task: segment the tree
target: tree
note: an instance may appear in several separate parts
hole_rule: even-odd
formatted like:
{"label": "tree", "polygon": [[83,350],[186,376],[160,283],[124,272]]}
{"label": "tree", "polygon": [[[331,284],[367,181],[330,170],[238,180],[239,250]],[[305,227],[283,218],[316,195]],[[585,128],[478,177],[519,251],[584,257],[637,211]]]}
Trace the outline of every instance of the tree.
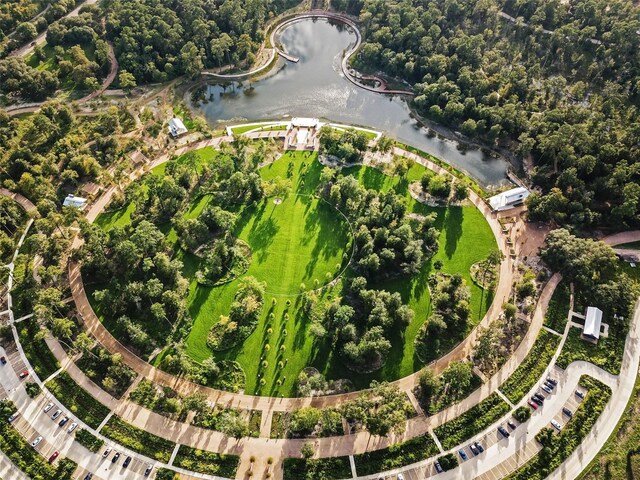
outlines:
{"label": "tree", "polygon": [[301,455],[306,459],[312,458],[315,454],[315,448],[312,442],[307,442],[302,446],[301,451]]}
{"label": "tree", "polygon": [[296,436],[304,436],[312,433],[316,427],[320,419],[320,412],[318,409],[311,407],[304,407],[292,413],[289,425],[291,432]]}
{"label": "tree", "polygon": [[441,384],[440,380],[433,370],[429,367],[425,367],[420,371],[418,380],[419,382],[420,392],[426,403],[430,403],[430,400],[439,393],[441,388]]}
{"label": "tree", "polygon": [[442,372],[441,379],[445,391],[457,399],[461,394],[465,393],[471,384],[473,374],[471,364],[464,362],[453,362]]}
{"label": "tree", "polygon": [[238,439],[249,435],[249,429],[247,421],[238,415],[228,412],[224,412],[221,416],[218,424],[220,431],[231,437]]}
{"label": "tree", "polygon": [[190,78],[196,78],[204,68],[201,53],[196,45],[192,42],[188,42],[182,47],[179,57],[181,68],[185,75]]}
{"label": "tree", "polygon": [[134,75],[126,70],[123,69],[119,72],[118,77],[118,81],[121,88],[127,92],[130,92],[131,89],[136,87],[137,83]]}

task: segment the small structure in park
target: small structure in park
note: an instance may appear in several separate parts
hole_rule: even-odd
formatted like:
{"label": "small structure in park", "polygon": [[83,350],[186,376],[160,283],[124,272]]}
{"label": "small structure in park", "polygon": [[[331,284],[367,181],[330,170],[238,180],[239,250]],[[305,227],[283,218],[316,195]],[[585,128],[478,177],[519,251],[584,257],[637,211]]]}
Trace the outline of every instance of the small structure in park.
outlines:
{"label": "small structure in park", "polygon": [[188,131],[183,122],[179,117],[175,117],[169,120],[169,133],[175,138],[187,133]]}
{"label": "small structure in park", "polygon": [[84,209],[87,203],[87,199],[73,195],[74,194],[69,194],[65,199],[62,206],[76,208],[80,210]]}
{"label": "small structure in park", "polygon": [[608,331],[608,325],[602,323],[603,311],[596,307],[589,306],[586,312],[582,335],[583,339],[592,343],[597,343],[601,335],[601,331],[603,326],[605,327],[602,336],[606,338]]}
{"label": "small structure in park", "polygon": [[489,198],[489,203],[493,211],[502,211],[522,205],[530,193],[525,187],[517,187],[501,193]]}
{"label": "small structure in park", "polygon": [[292,119],[288,127],[285,139],[285,149],[294,150],[319,150],[319,141],[318,134],[323,124],[318,118],[303,118],[299,117]]}

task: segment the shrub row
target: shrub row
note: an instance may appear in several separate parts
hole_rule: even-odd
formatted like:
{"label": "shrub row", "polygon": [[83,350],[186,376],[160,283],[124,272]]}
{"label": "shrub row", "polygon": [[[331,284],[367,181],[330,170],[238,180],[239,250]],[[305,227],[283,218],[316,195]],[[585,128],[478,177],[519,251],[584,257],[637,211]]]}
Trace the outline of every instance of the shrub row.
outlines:
{"label": "shrub row", "polygon": [[414,463],[432,456],[438,453],[438,449],[433,439],[427,434],[384,449],[369,452],[354,456],[358,475],[368,475],[400,467]]}
{"label": "shrub row", "polygon": [[40,328],[36,321],[31,318],[22,322],[17,325],[20,341],[26,356],[34,370],[40,379],[44,380],[57,371],[60,367],[60,365],[46,343]]}
{"label": "shrub row", "polygon": [[576,410],[573,417],[564,427],[559,434],[555,435],[553,430],[547,427],[539,432],[536,438],[544,447],[532,460],[508,477],[508,480],[541,480],[548,477],[560,464],[566,460],[582,441],[589,432],[604,409],[611,395],[611,390],[604,384],[588,376],[583,376],[580,380],[580,384],[586,388],[588,392],[584,400]]}
{"label": "shrub row", "polygon": [[309,480],[316,480],[320,479],[327,480],[338,480],[352,477],[349,459],[346,455],[342,457],[313,459],[286,458],[284,461],[284,479]]}
{"label": "shrub row", "polygon": [[46,386],[54,395],[70,412],[92,428],[97,428],[104,419],[109,414],[110,410],[77,384],[70,376],[67,372],[61,372],[57,377],[47,382]]}
{"label": "shrub row", "polygon": [[75,439],[76,441],[92,452],[98,452],[104,444],[104,440],[97,437],[90,432],[84,429],[80,429],[76,432]]}
{"label": "shrub row", "polygon": [[549,364],[556,351],[561,339],[557,336],[543,329],[542,328],[531,350],[525,359],[507,380],[501,385],[500,390],[511,402],[516,403],[535,385]]}
{"label": "shrub row", "polygon": [[544,319],[544,325],[560,333],[563,333],[568,317],[570,302],[570,291],[566,282],[561,282],[557,287],[550,300]]}
{"label": "shrub row", "polygon": [[441,442],[444,449],[447,450],[456,446],[480,432],[496,421],[510,410],[510,406],[495,393],[493,393],[483,401],[473,407],[463,414],[436,428],[434,432]]}
{"label": "shrub row", "polygon": [[105,436],[115,441],[125,447],[147,456],[158,460],[167,463],[176,444],[170,441],[147,432],[125,422],[117,416],[112,416],[102,429],[101,433]]}
{"label": "shrub row", "polygon": [[237,469],[239,464],[239,456],[233,455],[222,455],[214,452],[204,451],[183,445],[181,445],[173,463],[174,466],[201,473],[229,478],[235,478]]}
{"label": "shrub row", "polygon": [[580,329],[576,328],[571,328],[561,353],[557,361],[557,365],[564,369],[571,363],[578,360],[584,360],[592,363],[606,370],[615,375],[619,374],[624,351],[625,337],[626,332],[616,332],[611,328],[608,338],[600,338],[597,345],[582,341]]}

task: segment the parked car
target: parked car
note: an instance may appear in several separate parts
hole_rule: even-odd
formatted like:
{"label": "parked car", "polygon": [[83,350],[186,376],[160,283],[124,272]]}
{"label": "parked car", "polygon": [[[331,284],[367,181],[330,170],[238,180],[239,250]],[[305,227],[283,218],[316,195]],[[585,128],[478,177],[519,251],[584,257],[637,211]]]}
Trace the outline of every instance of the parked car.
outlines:
{"label": "parked car", "polygon": [[69,417],[68,416],[64,416],[60,421],[58,425],[60,426],[58,427],[62,427],[69,421]]}
{"label": "parked car", "polygon": [[145,468],[144,477],[149,476],[153,468],[153,466],[152,465],[148,465],[146,469]]}
{"label": "parked car", "polygon": [[7,361],[5,356],[1,356],[0,358],[0,362],[2,365],[6,365]]}
{"label": "parked car", "polygon": [[50,402],[44,407],[44,411],[45,413],[50,411],[53,407],[55,405],[51,402]]}
{"label": "parked car", "polygon": [[553,379],[555,378],[549,377],[548,377],[546,381],[555,386],[557,386],[557,380]]}
{"label": "parked car", "polygon": [[131,462],[132,458],[131,456],[127,456],[127,457],[123,463],[123,468],[127,468],[128,466]]}
{"label": "parked car", "polygon": [[34,448],[38,446],[39,444],[43,439],[43,437],[41,436],[39,436],[35,438],[31,444],[32,447]]}
{"label": "parked car", "polygon": [[555,386],[555,385],[547,381],[545,381],[544,384],[546,386],[552,390],[554,390]]}
{"label": "parked car", "polygon": [[116,463],[120,456],[120,453],[119,452],[115,452],[115,453],[112,459],[112,463]]}
{"label": "parked car", "polygon": [[104,452],[103,455],[104,459],[105,458],[111,453],[112,449],[111,447],[107,447]]}
{"label": "parked car", "polygon": [[502,426],[500,426],[499,425],[498,430],[505,438],[508,438],[510,435],[508,431]]}
{"label": "parked car", "polygon": [[545,398],[541,393],[537,392],[533,396],[542,402],[544,402]]}
{"label": "parked car", "polygon": [[49,458],[48,462],[52,464],[59,455],[59,451],[55,451]]}
{"label": "parked car", "polygon": [[464,449],[460,449],[459,452],[459,454],[463,461],[468,459],[468,457]]}
{"label": "parked car", "polygon": [[20,412],[15,412],[10,416],[8,418],[8,422],[10,423],[18,417],[19,413]]}
{"label": "parked car", "polygon": [[508,422],[507,420],[507,425],[513,430],[515,430],[517,427],[515,423],[511,420],[509,420]]}
{"label": "parked car", "polygon": [[539,406],[542,406],[544,401],[539,399],[538,397],[534,396],[530,399],[534,402]]}
{"label": "parked car", "polygon": [[434,464],[434,466],[436,470],[437,473],[442,473],[444,471],[442,467],[438,461],[437,460]]}
{"label": "parked car", "polygon": [[554,427],[558,430],[561,430],[562,427],[561,427],[560,423],[553,419],[552,419],[550,423],[551,423],[553,427]]}
{"label": "parked car", "polygon": [[482,446],[479,442],[475,442],[475,444],[474,444],[480,453],[484,452],[484,448]]}
{"label": "parked car", "polygon": [[549,394],[553,393],[552,392],[552,390],[546,385],[542,385],[541,388],[543,390]]}
{"label": "parked car", "polygon": [[397,476],[397,480],[405,480],[405,479],[402,473],[398,473]]}
{"label": "parked car", "polygon": [[67,433],[71,433],[77,428],[78,424],[75,422],[73,422],[69,427],[67,430]]}
{"label": "parked car", "polygon": [[569,417],[570,418],[572,418],[573,414],[567,407],[563,407],[563,414]]}
{"label": "parked car", "polygon": [[580,390],[576,390],[575,395],[582,399],[586,398],[585,397],[585,393],[584,392]]}
{"label": "parked car", "polygon": [[84,478],[84,480],[91,480],[93,478],[93,474],[91,473],[87,473],[87,474]]}
{"label": "parked car", "polygon": [[528,405],[534,409],[535,410],[539,409],[538,408],[538,406],[532,399],[528,400]]}
{"label": "parked car", "polygon": [[52,416],[52,420],[56,420],[61,414],[63,412],[59,409],[57,409]]}
{"label": "parked car", "polygon": [[469,445],[469,448],[474,455],[478,455],[480,453],[479,451],[474,444]]}
{"label": "parked car", "polygon": [[26,378],[29,374],[27,370],[22,371],[19,375],[19,378],[22,379]]}

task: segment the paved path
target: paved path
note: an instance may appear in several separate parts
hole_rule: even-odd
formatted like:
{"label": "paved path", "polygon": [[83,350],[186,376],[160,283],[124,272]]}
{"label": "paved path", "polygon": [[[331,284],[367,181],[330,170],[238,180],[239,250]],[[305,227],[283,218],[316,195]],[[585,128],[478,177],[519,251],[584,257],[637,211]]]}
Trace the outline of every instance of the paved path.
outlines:
{"label": "paved path", "polygon": [[108,41],[107,43],[109,50],[109,57],[110,69],[109,73],[102,83],[99,89],[93,92],[76,101],[80,104],[90,101],[104,93],[114,81],[117,75],[119,66],[117,59],[115,55],[114,48],[112,42]]}

